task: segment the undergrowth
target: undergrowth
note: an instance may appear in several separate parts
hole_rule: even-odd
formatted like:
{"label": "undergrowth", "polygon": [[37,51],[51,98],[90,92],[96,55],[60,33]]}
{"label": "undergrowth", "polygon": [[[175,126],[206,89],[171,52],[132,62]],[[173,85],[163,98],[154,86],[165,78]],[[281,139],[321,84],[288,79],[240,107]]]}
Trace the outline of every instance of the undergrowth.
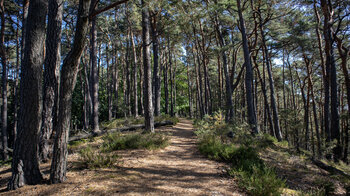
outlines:
{"label": "undergrowth", "polygon": [[108,154],[101,153],[93,149],[89,146],[83,149],[79,152],[80,156],[79,161],[81,167],[84,168],[93,169],[100,168],[104,168],[111,167],[118,159],[118,155]]}
{"label": "undergrowth", "polygon": [[[199,136],[199,141],[198,145],[201,153],[212,159],[230,164],[229,174],[237,178],[240,186],[246,190],[251,195],[257,196],[276,195],[280,195],[285,185],[285,181],[277,177],[277,176],[273,168],[268,167],[259,157],[258,152],[267,147],[274,145],[274,139],[266,135],[259,135],[255,137],[252,136],[248,133],[246,125],[243,124],[239,126],[224,123],[223,117],[220,113],[216,113],[213,117],[206,116],[203,121],[197,121],[195,125],[197,129],[195,133]],[[232,138],[226,137],[229,131],[233,132],[234,137]]]}
{"label": "undergrowth", "polygon": [[146,134],[139,133],[135,133],[124,135],[120,133],[114,133],[104,136],[103,139],[104,141],[101,148],[102,152],[109,152],[117,150],[132,149],[147,149],[152,150],[161,148],[165,148],[169,143],[169,138],[163,134],[159,133],[144,133]]}

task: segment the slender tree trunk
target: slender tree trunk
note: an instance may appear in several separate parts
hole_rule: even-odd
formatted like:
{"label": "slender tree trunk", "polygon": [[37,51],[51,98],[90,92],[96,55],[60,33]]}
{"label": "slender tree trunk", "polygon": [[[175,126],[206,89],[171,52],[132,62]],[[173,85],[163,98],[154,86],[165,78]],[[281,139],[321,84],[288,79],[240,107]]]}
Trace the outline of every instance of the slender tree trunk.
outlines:
{"label": "slender tree trunk", "polygon": [[2,138],[3,159],[8,161],[8,154],[7,150],[8,146],[8,142],[7,123],[7,105],[8,107],[7,98],[7,57],[5,45],[5,15],[4,0],[0,0],[1,18],[1,22],[0,49],[1,53],[2,73],[2,105],[1,110]]}
{"label": "slender tree trunk", "polygon": [[58,83],[58,79],[60,64],[61,57],[60,51],[62,18],[63,6],[63,0],[49,0],[48,17],[48,24],[46,38],[46,50],[44,76],[44,86],[43,109],[43,120],[40,137],[39,149],[40,153],[39,156],[43,162],[47,162],[50,156],[51,146],[49,143],[52,134],[53,128],[54,115],[56,107],[55,104],[57,93]]}
{"label": "slender tree trunk", "polygon": [[172,59],[172,55],[170,50],[170,46],[169,48],[169,69],[170,73],[169,71],[170,83],[170,115],[173,116],[174,116],[174,104],[173,99],[174,95],[173,91],[174,93],[174,89],[173,82],[174,84],[173,77],[173,73],[174,75],[173,70]]}
{"label": "slender tree trunk", "polygon": [[153,54],[153,59],[154,63],[153,68],[153,76],[154,96],[154,114],[155,116],[159,116],[160,114],[160,97],[161,99],[160,82],[159,66],[158,48],[159,48],[158,37],[157,17],[157,15],[156,14],[153,18],[152,27],[152,34]]}
{"label": "slender tree trunk", "polygon": [[[99,131],[99,118],[98,114],[99,108],[98,91],[99,87],[99,77],[98,73],[97,54],[97,32],[96,21],[96,17],[91,18],[90,43],[90,53],[91,69],[90,73],[91,79],[90,77],[91,89],[92,109],[92,128],[93,132],[95,132]],[[94,10],[94,5],[97,0],[92,0],[91,5],[90,11],[92,11],[93,8]]]}
{"label": "slender tree trunk", "polygon": [[14,118],[13,133],[13,137],[12,146],[14,146],[15,140],[17,133],[18,114],[18,105],[19,99],[18,92],[19,80],[19,76],[20,70],[19,72],[20,66],[20,51],[19,32],[19,26],[17,26],[16,33],[16,64],[15,77],[14,96]]}
{"label": "slender tree trunk", "polygon": [[106,48],[106,56],[107,74],[107,85],[108,107],[108,121],[111,121],[112,119],[113,114],[112,113],[112,84],[113,68],[109,63],[109,47],[107,43]]}
{"label": "slender tree trunk", "polygon": [[253,58],[253,60],[256,66],[257,74],[259,78],[261,85],[263,95],[264,99],[265,109],[266,113],[266,117],[269,123],[270,127],[270,134],[271,136],[275,136],[275,134],[273,124],[272,118],[270,110],[270,107],[268,101],[267,92],[265,83],[262,78],[260,72],[260,71],[256,63],[256,58]]}
{"label": "slender tree trunk", "polygon": [[[119,85],[119,72],[117,59],[115,60],[114,69],[114,90],[115,106],[115,116],[117,119],[118,111],[118,105],[119,99],[118,95]],[[117,53],[115,48],[114,54],[114,58],[117,58]]]}
{"label": "slender tree trunk", "polygon": [[189,64],[187,64],[187,79],[188,89],[188,93],[189,109],[189,117],[191,118],[193,117],[192,100],[192,87],[190,77]]}
{"label": "slender tree trunk", "polygon": [[144,76],[144,98],[145,126],[145,130],[147,131],[154,132],[154,118],[153,114],[152,95],[152,89],[151,68],[151,63],[150,42],[150,30],[149,11],[145,4],[145,0],[141,0],[142,6],[142,30],[143,50],[143,54]]}
{"label": "slender tree trunk", "polygon": [[56,134],[54,145],[53,156],[50,173],[50,182],[56,184],[65,181],[66,178],[67,160],[68,153],[67,148],[67,144],[69,136],[70,125],[71,117],[71,112],[72,96],[76,82],[77,75],[80,62],[80,58],[82,54],[85,47],[86,36],[88,32],[89,26],[89,9],[91,0],[79,0],[79,6],[76,27],[73,45],[71,51],[67,55],[67,56],[64,60],[62,67],[60,91],[59,96],[60,96],[58,120],[57,127],[55,128]]}
{"label": "slender tree trunk", "polygon": [[[42,66],[44,61],[43,52],[43,44],[45,37],[45,27],[47,7],[47,1],[43,0],[31,0],[28,11],[28,16],[25,28],[26,27],[24,56],[21,68],[20,103],[20,108],[18,126],[18,132],[14,148],[12,166],[12,176],[9,182],[8,187],[9,190],[14,190],[26,184],[37,184],[41,182],[43,178],[39,168],[38,146],[39,140],[39,135],[42,117],[42,108],[41,104],[42,100]],[[39,12],[36,10],[42,10]]]}
{"label": "slender tree trunk", "polygon": [[248,42],[245,27],[242,11],[241,4],[240,0],[237,0],[238,12],[239,14],[240,28],[242,36],[243,44],[244,57],[246,69],[246,76],[245,80],[246,88],[246,96],[248,115],[248,121],[254,135],[259,133],[258,126],[256,119],[256,113],[254,108],[253,97],[252,83],[253,79],[253,73],[250,56],[249,51]]}
{"label": "slender tree trunk", "polygon": [[[327,73],[329,73],[330,88],[331,90],[331,127],[330,140],[337,140],[337,144],[333,149],[334,160],[337,161],[341,159],[342,150],[340,142],[340,135],[339,114],[338,109],[337,78],[336,66],[334,56],[334,47],[333,49],[334,38],[332,30],[333,16],[333,11],[331,1],[321,0],[321,5],[324,17],[324,32],[325,45],[326,61]],[[329,72],[328,71],[329,68]]]}
{"label": "slender tree trunk", "polygon": [[263,52],[265,53],[265,62],[269,78],[270,93],[271,105],[273,116],[274,127],[275,135],[278,140],[278,141],[282,141],[282,133],[280,129],[279,119],[278,114],[278,110],[276,104],[274,86],[274,82],[272,74],[272,72],[270,64],[270,60],[268,50],[266,45],[265,34],[263,30],[263,26],[261,17],[259,17],[260,23],[260,31],[262,39]]}
{"label": "slender tree trunk", "polygon": [[[127,116],[131,116],[132,115],[131,112],[132,112],[131,107],[131,89],[130,66],[131,63],[130,58],[130,27],[128,30],[126,41],[127,42],[126,46],[125,63],[125,74],[126,80],[124,81],[126,85],[125,103],[127,108]],[[127,16],[128,18],[128,13]]]}
{"label": "slender tree trunk", "polygon": [[226,90],[226,121],[229,122],[233,120],[234,113],[233,106],[232,97],[232,93],[231,80],[230,79],[228,66],[226,53],[224,49],[222,49],[226,46],[224,38],[222,36],[221,28],[218,23],[219,22],[217,18],[216,21],[216,30],[218,35],[220,47],[221,47],[221,55],[223,59],[223,66],[225,78]]}
{"label": "slender tree trunk", "polygon": [[138,66],[136,50],[135,45],[134,36],[132,30],[131,32],[131,38],[133,54],[133,65],[134,63],[133,70],[133,84],[134,92],[133,90],[134,96],[134,109],[133,114],[134,112],[134,117],[137,117],[138,115],[138,101],[137,80],[137,66]]}
{"label": "slender tree trunk", "polygon": [[[167,54],[165,54],[165,66],[163,70],[164,84],[165,103],[165,114],[168,114],[169,112],[169,98],[168,81],[168,63]],[[169,46],[169,38],[168,40],[168,46]],[[168,47],[168,50],[170,50],[169,47]]]}

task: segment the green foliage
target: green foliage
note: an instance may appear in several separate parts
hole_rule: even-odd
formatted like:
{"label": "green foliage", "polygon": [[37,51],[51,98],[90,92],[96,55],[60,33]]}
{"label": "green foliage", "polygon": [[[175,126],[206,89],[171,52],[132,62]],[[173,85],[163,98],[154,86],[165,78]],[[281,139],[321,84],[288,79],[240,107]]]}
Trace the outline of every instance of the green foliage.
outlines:
{"label": "green foliage", "polygon": [[80,155],[79,162],[81,166],[81,167],[86,168],[92,169],[99,168],[103,168],[110,167],[118,160],[118,156],[116,155],[114,155],[99,153],[95,151],[89,146],[80,151],[79,153]]}
{"label": "green foliage", "polygon": [[281,188],[285,187],[285,182],[277,177],[273,169],[266,167],[264,167],[260,168],[255,166],[252,168],[252,172],[247,172],[244,170],[239,170],[235,172],[234,172],[239,179],[239,185],[247,190],[251,195],[256,196],[277,196],[281,195],[283,189]]}
{"label": "green foliage", "polygon": [[117,150],[132,149],[147,149],[152,150],[161,148],[165,148],[169,143],[169,138],[163,134],[157,133],[145,133],[147,134],[135,133],[131,134],[123,135],[120,133],[112,133],[114,134],[109,134],[104,137],[103,138],[104,141],[102,145],[102,151],[105,152],[109,152]]}
{"label": "green foliage", "polygon": [[[259,158],[258,151],[270,146],[277,142],[276,139],[268,135],[261,135],[254,137],[241,129],[231,125],[226,124],[221,118],[219,114],[215,114],[213,118],[208,116],[202,121],[198,121],[194,124],[197,128],[196,133],[199,137],[199,141],[198,146],[201,153],[212,159],[225,162],[231,165],[231,169],[229,170],[229,174],[238,178],[240,186],[247,190],[249,194],[258,196],[273,195],[280,195],[283,187],[285,187],[285,183],[283,179],[278,178],[274,170],[265,165],[263,161]],[[224,143],[227,130],[233,130],[236,134],[235,138],[230,142]]]}
{"label": "green foliage", "polygon": [[205,134],[200,140],[198,145],[199,147],[200,152],[205,155],[212,159],[219,161],[229,161],[231,158],[231,154],[233,153],[234,149],[233,145],[223,144],[220,139],[220,138],[214,135],[210,134]]}

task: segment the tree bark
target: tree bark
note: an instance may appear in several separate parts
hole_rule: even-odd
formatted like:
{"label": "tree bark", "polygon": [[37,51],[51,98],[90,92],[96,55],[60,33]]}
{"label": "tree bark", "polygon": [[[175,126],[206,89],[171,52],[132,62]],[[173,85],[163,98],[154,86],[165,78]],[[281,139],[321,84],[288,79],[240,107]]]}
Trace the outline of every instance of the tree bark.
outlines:
{"label": "tree bark", "polygon": [[330,140],[337,140],[336,147],[333,148],[333,153],[334,157],[333,157],[335,161],[340,161],[342,154],[342,150],[340,140],[340,126],[339,122],[338,101],[338,96],[337,91],[338,87],[337,82],[337,77],[336,66],[334,56],[334,49],[333,47],[334,39],[332,27],[333,22],[333,11],[331,1],[321,0],[321,5],[324,17],[324,28],[323,30],[325,42],[326,64],[327,69],[329,69],[329,76],[331,95],[331,127]]}
{"label": "tree bark", "polygon": [[161,96],[160,85],[161,84],[159,70],[159,66],[158,47],[159,49],[158,36],[157,17],[157,15],[156,14],[153,18],[152,27],[152,33],[153,53],[153,59],[154,63],[153,68],[153,76],[154,96],[154,114],[155,116],[159,116],[160,114],[160,100]]}
{"label": "tree bark", "polygon": [[43,109],[43,116],[39,147],[39,153],[40,158],[43,162],[47,162],[50,156],[50,152],[51,146],[49,143],[53,130],[54,114],[57,107],[55,104],[57,99],[58,79],[60,64],[61,33],[63,4],[63,0],[49,0],[48,15],[48,24],[46,36],[46,53],[44,65],[44,86]]}
{"label": "tree bark", "polygon": [[254,107],[253,98],[252,82],[253,80],[253,73],[250,56],[247,37],[245,27],[244,20],[242,12],[241,4],[240,0],[237,0],[238,11],[239,15],[240,28],[242,36],[243,44],[244,58],[246,69],[246,76],[245,80],[246,90],[246,96],[248,115],[248,122],[252,130],[253,135],[254,134],[258,134],[259,132],[258,125],[256,119],[256,112]]}
{"label": "tree bark", "polygon": [[[99,102],[98,98],[99,80],[98,70],[97,57],[97,34],[96,21],[96,17],[91,18],[90,43],[90,59],[91,65],[90,76],[90,80],[91,86],[90,84],[91,89],[92,109],[92,119],[91,124],[92,122],[92,128],[93,132],[97,132],[99,129]],[[97,0],[92,0],[91,5],[90,12],[94,9],[94,5]]]}
{"label": "tree bark", "polygon": [[14,148],[12,166],[12,176],[8,184],[8,190],[14,190],[26,184],[37,184],[41,182],[43,178],[39,168],[38,148],[40,127],[41,127],[42,113],[42,67],[44,59],[43,55],[43,44],[45,37],[45,27],[47,7],[47,1],[43,0],[31,0],[28,10],[28,16],[25,28],[26,27],[24,56],[21,68],[20,102],[20,108],[18,126],[18,132]]}
{"label": "tree bark", "polygon": [[72,96],[76,82],[77,75],[80,62],[80,58],[82,54],[85,47],[86,38],[89,28],[89,17],[88,17],[90,5],[91,0],[79,0],[79,6],[76,27],[73,45],[71,51],[67,55],[63,62],[61,74],[61,83],[59,97],[60,95],[58,121],[56,129],[55,127],[56,133],[53,154],[50,173],[50,182],[54,184],[62,182],[66,180],[67,159],[68,153],[67,148],[67,144],[69,135],[71,116],[71,112]]}
{"label": "tree bark", "polygon": [[1,21],[0,50],[1,54],[2,72],[2,105],[1,110],[2,138],[3,159],[6,160],[9,158],[7,150],[8,146],[8,142],[7,123],[7,105],[8,107],[7,98],[7,68],[7,54],[5,44],[5,15],[4,0],[0,0],[1,17]]}
{"label": "tree bark", "polygon": [[154,132],[154,118],[153,114],[152,95],[152,89],[151,68],[151,63],[150,42],[150,29],[149,12],[148,5],[145,4],[145,0],[141,0],[142,6],[142,30],[143,50],[143,54],[144,76],[144,102],[145,124],[145,130],[150,132]]}
{"label": "tree bark", "polygon": [[138,115],[138,103],[137,82],[137,68],[138,64],[137,59],[137,55],[135,45],[133,32],[131,30],[131,39],[132,45],[134,66],[133,67],[133,84],[134,92],[133,90],[134,102],[134,117],[137,117]]}

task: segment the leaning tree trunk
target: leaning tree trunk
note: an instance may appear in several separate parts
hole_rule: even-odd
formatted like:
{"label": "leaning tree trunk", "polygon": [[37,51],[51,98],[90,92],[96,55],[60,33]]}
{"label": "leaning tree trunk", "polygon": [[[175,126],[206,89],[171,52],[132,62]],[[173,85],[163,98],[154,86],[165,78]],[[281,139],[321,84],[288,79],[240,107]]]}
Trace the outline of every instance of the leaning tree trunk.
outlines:
{"label": "leaning tree trunk", "polygon": [[9,190],[14,190],[26,184],[37,184],[41,182],[43,178],[39,168],[38,145],[39,139],[38,135],[40,130],[42,117],[42,108],[41,104],[42,96],[42,67],[44,59],[43,43],[45,38],[45,29],[47,1],[43,0],[32,0],[30,2],[26,27],[26,31],[24,56],[21,68],[20,101],[20,108],[18,126],[18,132],[14,148],[12,166],[12,176],[9,182],[8,187]]}
{"label": "leaning tree trunk", "polygon": [[58,86],[58,79],[60,60],[60,54],[61,32],[62,21],[63,1],[61,0],[49,0],[48,20],[48,24],[46,38],[46,53],[44,65],[45,66],[44,73],[44,86],[43,109],[43,115],[42,126],[40,135],[39,152],[40,159],[44,162],[48,161],[50,153],[50,146],[49,141],[52,133],[53,127],[54,116],[55,102],[55,98]]}
{"label": "leaning tree trunk", "polygon": [[147,131],[154,132],[154,118],[153,114],[152,95],[152,89],[151,68],[151,63],[150,42],[150,28],[149,13],[148,9],[145,4],[145,0],[142,0],[142,30],[143,50],[143,54],[144,76],[144,104],[145,126],[145,130]]}
{"label": "leaning tree trunk", "polygon": [[263,23],[261,17],[259,17],[260,23],[259,22],[261,36],[262,38],[262,43],[263,53],[265,53],[265,62],[269,78],[270,94],[271,104],[273,116],[274,127],[275,135],[278,140],[278,141],[282,141],[282,133],[280,127],[279,119],[278,114],[278,110],[276,104],[275,93],[274,86],[274,82],[272,74],[272,69],[270,64],[270,60],[268,50],[266,45],[265,34],[263,30]]}
{"label": "leaning tree trunk", "polygon": [[252,131],[253,134],[257,134],[259,133],[258,126],[256,118],[256,112],[254,107],[253,98],[253,88],[252,90],[253,83],[252,85],[253,77],[253,72],[251,63],[247,37],[245,27],[242,11],[241,7],[241,3],[240,0],[237,0],[238,9],[240,26],[241,27],[241,31],[243,43],[244,58],[245,62],[246,70],[246,76],[245,80],[246,90],[246,96],[248,115],[248,122],[251,127]]}
{"label": "leaning tree trunk", "polygon": [[76,27],[76,31],[72,48],[65,59],[62,66],[61,79],[59,108],[58,121],[56,129],[56,134],[54,146],[53,156],[50,173],[50,179],[51,183],[58,183],[63,182],[66,178],[66,165],[68,153],[67,149],[67,145],[69,134],[70,127],[71,113],[72,96],[76,82],[77,75],[80,62],[80,58],[83,52],[88,31],[89,18],[88,17],[89,13],[89,9],[91,0],[80,0],[79,3],[78,17]]}

